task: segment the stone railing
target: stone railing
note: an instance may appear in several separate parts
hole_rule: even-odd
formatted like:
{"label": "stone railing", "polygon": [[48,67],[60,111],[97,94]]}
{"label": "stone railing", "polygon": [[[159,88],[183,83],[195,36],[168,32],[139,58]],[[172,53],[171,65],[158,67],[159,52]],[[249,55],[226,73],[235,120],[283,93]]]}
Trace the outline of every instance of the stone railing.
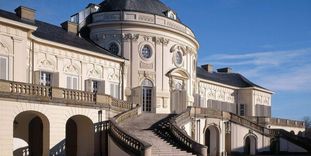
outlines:
{"label": "stone railing", "polygon": [[180,128],[183,124],[186,121],[190,120],[191,114],[191,108],[188,108],[186,111],[174,117],[170,120],[170,130],[176,140],[180,143],[190,151],[195,154],[201,156],[207,156],[207,149],[208,147],[196,142],[195,140],[194,140],[186,133]]}
{"label": "stone railing", "polygon": [[152,155],[151,154],[151,145],[130,134],[126,131],[122,129],[119,125],[121,123],[128,119],[130,119],[137,116],[141,113],[141,108],[140,106],[136,106],[136,107],[129,110],[120,114],[119,114],[110,120],[110,135],[115,141],[117,143],[121,145],[121,147],[125,148],[125,150],[130,152],[135,155],[148,156]]}
{"label": "stone railing", "polygon": [[252,120],[252,121],[257,123],[258,124],[266,126],[268,125],[277,126],[294,127],[301,128],[305,128],[305,123],[303,121],[299,121],[286,119],[277,118],[265,117],[247,117],[247,119]]}
{"label": "stone railing", "polygon": [[63,88],[46,86],[17,82],[2,80],[0,80],[0,97],[7,98],[19,99],[37,101],[44,102],[48,102],[49,104],[54,103],[68,104],[74,106],[98,107],[103,108],[103,107],[108,108],[114,108],[129,109],[134,106],[129,102],[116,99],[109,95],[99,94],[91,92],[67,89]]}
{"label": "stone railing", "polygon": [[195,107],[191,107],[191,116],[194,117],[214,118],[225,119],[240,125],[247,127],[264,135],[268,136],[272,135],[270,133],[270,130],[259,124],[241,116],[239,116],[233,113],[227,112],[225,112],[209,108]]}
{"label": "stone railing", "polygon": [[311,151],[311,139],[297,135],[291,133],[285,130],[281,129],[271,129],[271,135],[275,137],[280,137],[284,138],[289,141],[294,143],[299,146],[304,148],[305,149],[310,153]]}

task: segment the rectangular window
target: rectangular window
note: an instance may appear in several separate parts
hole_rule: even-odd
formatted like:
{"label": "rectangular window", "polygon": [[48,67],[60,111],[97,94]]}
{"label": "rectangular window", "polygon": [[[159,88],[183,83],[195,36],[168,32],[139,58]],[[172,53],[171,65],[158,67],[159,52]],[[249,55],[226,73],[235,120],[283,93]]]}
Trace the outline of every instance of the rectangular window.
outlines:
{"label": "rectangular window", "polygon": [[99,86],[98,81],[94,81],[93,79],[92,84],[92,90],[93,92],[97,92],[98,90],[98,84]]}
{"label": "rectangular window", "polygon": [[52,82],[52,73],[45,72],[41,72],[40,75],[40,85],[49,86],[51,86]]}
{"label": "rectangular window", "polygon": [[7,80],[8,78],[8,62],[6,57],[1,57],[0,55],[0,79]]}
{"label": "rectangular window", "polygon": [[72,89],[77,90],[78,88],[78,77],[76,76],[70,76],[68,74],[66,80],[67,80],[66,84],[67,82],[67,87],[68,89]]}
{"label": "rectangular window", "polygon": [[120,98],[119,95],[120,87],[119,89],[119,84],[112,84],[114,83],[110,84],[110,95],[114,97],[115,98],[119,99]]}
{"label": "rectangular window", "polygon": [[245,111],[246,113],[245,109],[246,111],[245,106],[245,104],[240,104],[240,116],[245,116]]}

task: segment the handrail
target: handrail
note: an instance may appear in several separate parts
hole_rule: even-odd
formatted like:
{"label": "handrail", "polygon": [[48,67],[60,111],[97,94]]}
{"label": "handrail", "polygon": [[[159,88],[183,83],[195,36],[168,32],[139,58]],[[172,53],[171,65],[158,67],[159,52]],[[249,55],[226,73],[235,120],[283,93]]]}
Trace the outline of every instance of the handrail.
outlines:
{"label": "handrail", "polygon": [[264,117],[260,117],[254,116],[256,117],[248,117],[246,118],[252,121],[257,123],[258,124],[265,126],[270,125],[281,126],[285,126],[285,127],[287,126],[301,128],[305,128],[305,122],[296,120],[284,119],[280,118]]}
{"label": "handrail", "polygon": [[214,109],[209,108],[195,107],[190,107],[192,110],[192,116],[200,116],[217,118],[230,120],[230,121],[241,125],[249,128],[262,134],[267,136],[271,136],[270,131],[271,130],[254,122],[248,119],[230,112],[225,112]]}
{"label": "handrail", "polygon": [[298,145],[299,146],[300,146],[305,149],[309,152],[311,152],[311,140],[307,138],[293,134],[285,130],[281,129],[271,129],[271,134],[275,137],[282,137]]}
{"label": "handrail", "polygon": [[110,108],[119,108],[127,110],[132,108],[132,104],[130,102],[117,99],[113,98],[112,96],[98,93],[84,91],[55,87],[39,85],[28,83],[19,82],[3,80],[0,80],[0,97],[9,98],[13,98],[36,101],[54,103],[58,103],[69,104],[75,106],[77,105],[89,107],[98,107],[103,108],[101,107]]}
{"label": "handrail", "polygon": [[114,118],[110,119],[110,134],[112,138],[116,140],[117,143],[122,144],[120,145],[130,151],[136,155],[140,155],[144,156],[151,155],[151,145],[148,143],[132,135],[126,131],[121,128],[118,124],[122,123],[123,122],[127,119],[129,119],[138,116],[140,113],[141,108],[140,106],[136,106],[136,107],[115,116]]}
{"label": "handrail", "polygon": [[208,147],[201,144],[192,139],[192,138],[179,127],[181,126],[180,124],[185,120],[190,119],[190,114],[191,108],[188,108],[186,111],[170,119],[170,130],[173,135],[175,138],[177,140],[190,151],[200,156],[207,156],[207,149]]}

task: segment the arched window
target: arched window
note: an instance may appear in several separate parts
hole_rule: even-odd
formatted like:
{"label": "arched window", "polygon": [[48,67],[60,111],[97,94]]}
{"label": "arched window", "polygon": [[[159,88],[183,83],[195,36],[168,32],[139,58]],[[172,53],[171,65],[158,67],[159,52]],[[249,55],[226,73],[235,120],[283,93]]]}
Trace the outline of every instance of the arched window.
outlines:
{"label": "arched window", "polygon": [[109,44],[109,46],[108,50],[113,54],[118,55],[119,53],[119,45],[115,42],[113,42]]}

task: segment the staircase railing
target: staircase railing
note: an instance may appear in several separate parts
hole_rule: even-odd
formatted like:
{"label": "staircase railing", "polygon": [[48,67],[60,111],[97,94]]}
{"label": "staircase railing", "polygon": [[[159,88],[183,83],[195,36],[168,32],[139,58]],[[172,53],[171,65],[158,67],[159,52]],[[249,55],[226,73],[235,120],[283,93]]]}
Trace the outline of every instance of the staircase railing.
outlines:
{"label": "staircase railing", "polygon": [[191,137],[180,128],[185,121],[190,120],[190,118],[191,112],[190,114],[191,108],[188,108],[186,111],[174,117],[170,120],[170,130],[176,140],[182,144],[182,146],[186,147],[191,152],[200,156],[207,156],[207,149],[208,147],[201,144],[192,139]]}
{"label": "staircase railing", "polygon": [[39,85],[27,83],[17,82],[14,81],[0,80],[0,97],[7,98],[17,99],[28,100],[43,102],[49,102],[49,104],[57,103],[68,104],[74,106],[96,107],[105,108],[112,108],[112,109],[116,108],[126,110],[130,109],[134,106],[130,102],[119,100],[112,97],[113,96],[97,93],[84,91],[55,87]]}
{"label": "staircase railing", "polygon": [[309,152],[311,153],[311,140],[307,138],[293,134],[289,132],[282,129],[271,129],[270,132],[271,130],[271,135],[273,135],[275,137],[280,137],[284,138],[289,141],[296,144],[297,145],[305,149]]}
{"label": "staircase railing", "polygon": [[110,120],[110,135],[115,141],[117,143],[127,150],[136,155],[146,156],[150,156],[151,154],[151,146],[149,143],[145,142],[134,136],[129,133],[121,128],[119,125],[121,123],[128,119],[138,116],[141,112],[140,113],[141,108],[140,106],[136,106],[136,107],[131,109],[116,116]]}
{"label": "staircase railing", "polygon": [[196,117],[206,117],[223,119],[230,120],[230,121],[235,123],[249,128],[264,135],[268,136],[272,135],[270,134],[270,130],[248,119],[229,112],[225,112],[209,108],[195,107],[190,107],[191,109],[191,116]]}

